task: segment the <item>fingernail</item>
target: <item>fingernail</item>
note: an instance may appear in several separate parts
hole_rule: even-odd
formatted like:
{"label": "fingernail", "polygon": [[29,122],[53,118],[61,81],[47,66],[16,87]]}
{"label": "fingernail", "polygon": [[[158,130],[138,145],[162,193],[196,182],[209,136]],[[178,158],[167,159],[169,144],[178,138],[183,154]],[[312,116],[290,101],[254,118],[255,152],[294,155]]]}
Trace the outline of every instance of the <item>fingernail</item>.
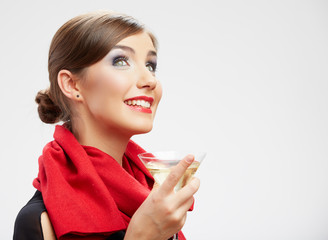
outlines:
{"label": "fingernail", "polygon": [[189,163],[192,163],[194,158],[193,155],[189,155],[186,157],[186,161]]}

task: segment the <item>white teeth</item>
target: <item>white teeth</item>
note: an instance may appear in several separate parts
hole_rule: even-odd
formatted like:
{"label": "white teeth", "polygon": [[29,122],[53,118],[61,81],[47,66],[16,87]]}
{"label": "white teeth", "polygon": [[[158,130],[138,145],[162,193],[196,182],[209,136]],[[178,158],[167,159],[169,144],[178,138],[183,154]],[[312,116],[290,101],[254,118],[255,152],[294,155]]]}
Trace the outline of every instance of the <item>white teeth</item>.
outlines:
{"label": "white teeth", "polygon": [[151,105],[150,102],[148,102],[144,100],[127,100],[129,101],[125,101],[124,100],[125,104],[132,106],[130,105],[135,106],[140,106],[144,108],[150,108]]}

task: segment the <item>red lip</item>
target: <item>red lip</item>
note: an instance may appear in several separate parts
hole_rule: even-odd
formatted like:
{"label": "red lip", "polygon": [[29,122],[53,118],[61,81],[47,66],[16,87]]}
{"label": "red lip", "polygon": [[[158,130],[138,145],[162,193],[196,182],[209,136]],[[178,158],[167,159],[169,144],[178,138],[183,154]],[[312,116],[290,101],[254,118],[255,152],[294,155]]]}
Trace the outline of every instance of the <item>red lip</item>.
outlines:
{"label": "red lip", "polygon": [[[146,101],[150,103],[151,106],[154,100],[152,97],[142,96],[135,96],[137,97],[130,98],[125,100],[124,102],[129,101],[138,100],[142,100]],[[144,108],[140,106],[132,105],[127,105],[129,108],[140,112],[147,113],[152,113],[152,110],[149,108]]]}

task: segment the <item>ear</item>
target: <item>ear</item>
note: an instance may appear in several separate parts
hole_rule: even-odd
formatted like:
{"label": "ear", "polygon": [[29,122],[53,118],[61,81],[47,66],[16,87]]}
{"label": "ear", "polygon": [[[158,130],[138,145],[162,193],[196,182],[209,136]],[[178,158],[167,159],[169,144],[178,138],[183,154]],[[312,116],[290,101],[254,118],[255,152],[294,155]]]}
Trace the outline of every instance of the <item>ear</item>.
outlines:
{"label": "ear", "polygon": [[60,70],[57,77],[58,84],[61,90],[66,97],[72,100],[77,101],[82,101],[82,96],[80,93],[76,78],[70,71],[63,69],[64,70]]}

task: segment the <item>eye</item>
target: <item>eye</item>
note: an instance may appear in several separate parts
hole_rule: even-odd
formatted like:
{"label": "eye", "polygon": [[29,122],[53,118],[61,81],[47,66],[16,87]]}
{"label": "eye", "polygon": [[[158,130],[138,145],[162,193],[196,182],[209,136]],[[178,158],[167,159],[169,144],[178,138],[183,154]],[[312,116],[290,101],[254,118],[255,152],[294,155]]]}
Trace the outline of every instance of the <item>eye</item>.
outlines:
{"label": "eye", "polygon": [[149,62],[146,64],[146,68],[151,72],[156,72],[157,64],[156,62]]}
{"label": "eye", "polygon": [[128,62],[129,59],[127,57],[123,56],[117,56],[119,57],[115,57],[113,60],[113,66],[121,67],[126,66],[130,66]]}

